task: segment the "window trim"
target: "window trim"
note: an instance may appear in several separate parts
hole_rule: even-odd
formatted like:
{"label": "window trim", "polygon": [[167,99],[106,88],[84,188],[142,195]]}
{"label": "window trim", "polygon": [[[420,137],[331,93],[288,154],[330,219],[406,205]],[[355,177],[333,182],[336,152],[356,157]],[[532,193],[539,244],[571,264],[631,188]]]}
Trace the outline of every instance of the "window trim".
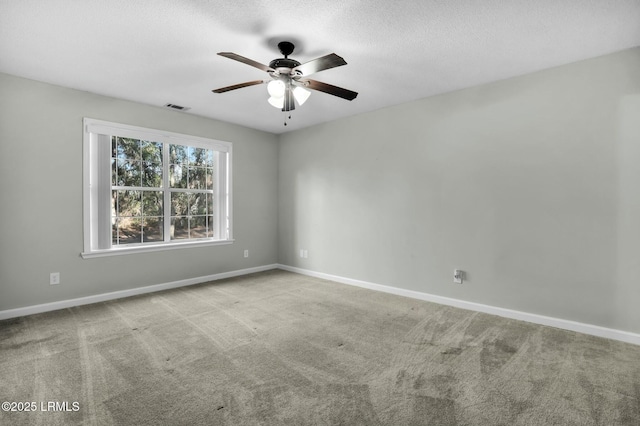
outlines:
{"label": "window trim", "polygon": [[[233,244],[232,183],[232,144],[228,142],[154,129],[99,120],[85,117],[83,121],[83,247],[82,258],[89,258],[177,249],[229,244]],[[113,246],[107,249],[92,248],[93,243],[94,221],[92,214],[92,206],[95,202],[92,198],[92,188],[91,184],[97,177],[98,171],[94,159],[95,153],[91,151],[92,141],[92,135],[97,136],[99,134],[113,135],[145,140],[152,139],[157,142],[204,147],[227,153],[226,170],[226,203],[225,208],[228,218],[228,234],[226,239],[210,240],[179,240],[132,245]]]}

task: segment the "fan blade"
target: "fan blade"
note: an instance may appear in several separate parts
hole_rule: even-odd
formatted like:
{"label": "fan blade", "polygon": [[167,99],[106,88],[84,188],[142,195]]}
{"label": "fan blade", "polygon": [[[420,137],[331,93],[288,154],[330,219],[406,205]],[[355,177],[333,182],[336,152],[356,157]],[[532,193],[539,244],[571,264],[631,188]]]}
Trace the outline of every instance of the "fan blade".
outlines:
{"label": "fan blade", "polygon": [[254,80],[256,81],[252,81],[238,84],[221,88],[213,90],[211,90],[215,93],[222,93],[233,90],[251,86],[261,84],[265,82],[264,80]]}
{"label": "fan blade", "polygon": [[266,72],[274,72],[275,70],[268,66],[255,61],[237,54],[230,52],[219,52],[218,55],[244,63],[262,70]]}
{"label": "fan blade", "polygon": [[306,79],[304,80],[299,80],[299,82],[304,84],[307,88],[323,92],[345,99],[351,101],[357,97],[358,93],[350,90],[318,81],[316,80]]}
{"label": "fan blade", "polygon": [[301,72],[304,76],[319,72],[328,69],[333,68],[347,64],[345,60],[341,57],[334,53],[315,59],[300,65],[292,69],[293,72],[297,71]]}

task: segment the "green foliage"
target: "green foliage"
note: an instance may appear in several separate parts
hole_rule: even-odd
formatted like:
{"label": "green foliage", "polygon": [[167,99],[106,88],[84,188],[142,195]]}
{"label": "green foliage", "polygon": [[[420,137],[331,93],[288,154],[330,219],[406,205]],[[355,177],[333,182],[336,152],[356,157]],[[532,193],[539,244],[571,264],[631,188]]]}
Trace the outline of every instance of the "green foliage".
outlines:
{"label": "green foliage", "polygon": [[[163,241],[164,194],[162,190],[163,186],[163,151],[164,147],[163,143],[113,136],[111,154],[112,185],[119,188],[112,190],[113,241],[115,245],[157,241]],[[213,191],[214,161],[214,150],[169,144],[169,188],[188,191],[170,191],[171,239],[212,237],[213,221],[213,194],[209,191]]]}

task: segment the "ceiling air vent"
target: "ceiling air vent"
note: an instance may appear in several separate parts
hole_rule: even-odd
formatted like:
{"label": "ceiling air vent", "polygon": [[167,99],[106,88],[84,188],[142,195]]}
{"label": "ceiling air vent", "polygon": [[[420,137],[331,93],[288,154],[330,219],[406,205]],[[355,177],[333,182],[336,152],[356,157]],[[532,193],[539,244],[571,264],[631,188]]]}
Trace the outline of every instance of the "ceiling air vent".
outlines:
{"label": "ceiling air vent", "polygon": [[164,105],[167,108],[181,111],[185,111],[190,109],[190,107],[186,107],[174,104],[169,103]]}

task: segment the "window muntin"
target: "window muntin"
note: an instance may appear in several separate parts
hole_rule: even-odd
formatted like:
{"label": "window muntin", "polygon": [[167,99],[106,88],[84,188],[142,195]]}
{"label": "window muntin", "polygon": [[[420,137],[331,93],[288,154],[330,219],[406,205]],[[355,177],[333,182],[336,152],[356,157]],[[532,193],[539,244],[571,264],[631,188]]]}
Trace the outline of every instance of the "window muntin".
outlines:
{"label": "window muntin", "polygon": [[91,254],[130,249],[169,247],[191,243],[218,243],[231,241],[230,186],[231,144],[229,143],[89,119],[85,119],[85,249],[84,258]]}

